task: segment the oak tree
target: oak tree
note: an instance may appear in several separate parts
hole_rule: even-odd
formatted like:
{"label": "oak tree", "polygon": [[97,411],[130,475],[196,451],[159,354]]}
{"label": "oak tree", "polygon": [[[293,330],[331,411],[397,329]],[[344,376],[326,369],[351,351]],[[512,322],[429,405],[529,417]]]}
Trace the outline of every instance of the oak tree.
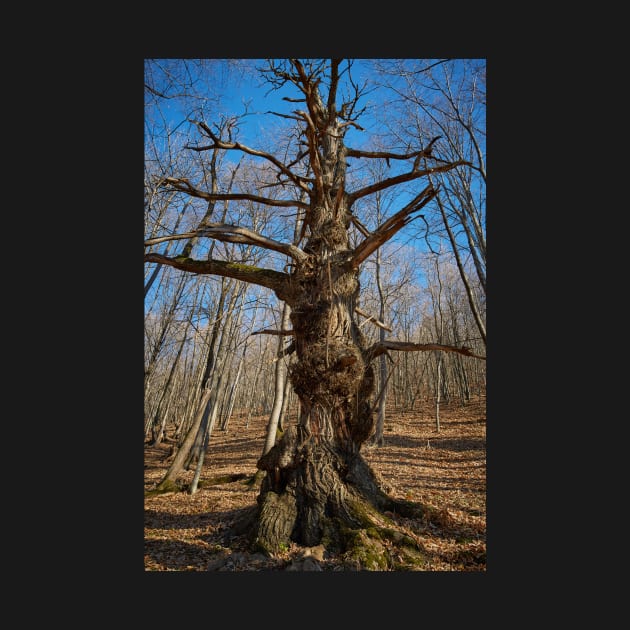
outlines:
{"label": "oak tree", "polygon": [[[290,307],[290,327],[265,332],[288,338],[284,353],[290,354],[289,379],[299,402],[299,423],[288,426],[277,443],[258,459],[258,466],[265,474],[249,528],[253,547],[274,553],[292,540],[304,545],[342,545],[345,532],[367,527],[386,509],[415,515],[418,506],[390,497],[360,452],[374,432],[376,410],[374,361],[389,351],[441,351],[476,357],[470,349],[433,343],[422,344],[384,339],[368,344],[358,318],[361,311],[359,275],[361,264],[417,216],[418,212],[438,196],[439,188],[428,182],[429,176],[467,165],[467,161],[438,159],[433,142],[401,152],[360,150],[345,144],[347,130],[358,127],[361,88],[351,79],[351,63],[340,60],[269,60],[263,74],[273,88],[295,87],[295,111],[280,115],[296,123],[300,148],[294,156],[280,156],[243,144],[202,120],[194,120],[201,139],[188,147],[194,152],[231,151],[263,159],[277,173],[277,185],[282,194],[209,191],[187,178],[164,174],[158,183],[165,191],[178,191],[206,201],[254,202],[278,208],[293,208],[302,220],[297,244],[276,239],[245,226],[214,222],[208,217],[193,236],[226,242],[246,244],[286,256],[289,261],[282,270],[216,258],[194,259],[188,251],[174,257],[155,252],[144,255],[146,262],[168,265],[193,274],[215,274],[267,287]],[[370,232],[358,224],[352,213],[355,202],[387,188],[422,181],[406,204]],[[388,176],[351,190],[347,188],[347,159],[360,160],[384,158],[391,164],[406,165]],[[362,235],[358,243],[352,247],[349,234],[354,225]],[[349,90],[341,98],[339,86],[343,75]],[[164,236],[162,240],[192,238],[189,234]],[[157,239],[148,239],[144,245],[154,244]]]}

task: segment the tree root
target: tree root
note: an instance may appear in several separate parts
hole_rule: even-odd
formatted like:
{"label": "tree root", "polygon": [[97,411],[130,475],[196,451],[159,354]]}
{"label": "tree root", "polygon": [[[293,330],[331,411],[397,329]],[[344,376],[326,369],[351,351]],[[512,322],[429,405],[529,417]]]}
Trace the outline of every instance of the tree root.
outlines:
{"label": "tree root", "polygon": [[[160,483],[155,489],[145,491],[145,496],[153,496],[162,494],[182,492],[186,492],[190,485],[179,478],[174,481],[170,480],[166,480]],[[221,475],[210,478],[211,479],[200,480],[198,484],[198,488],[235,482],[246,479],[250,476],[244,473],[234,473],[236,474]]]}

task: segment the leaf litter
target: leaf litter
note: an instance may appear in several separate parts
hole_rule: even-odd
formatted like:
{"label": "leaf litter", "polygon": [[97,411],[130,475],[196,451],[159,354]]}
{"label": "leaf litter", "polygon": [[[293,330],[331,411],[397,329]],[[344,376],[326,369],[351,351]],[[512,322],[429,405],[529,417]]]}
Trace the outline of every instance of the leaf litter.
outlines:
{"label": "leaf litter", "polygon": [[[423,518],[412,519],[391,513],[386,513],[405,533],[417,542],[427,559],[424,571],[486,571],[486,414],[485,397],[464,404],[452,403],[440,405],[440,431],[436,432],[435,405],[422,403],[413,411],[389,411],[385,418],[384,447],[363,446],[362,453],[394,497],[420,503],[425,509]],[[267,416],[251,417],[248,426],[245,413],[232,417],[227,431],[214,430],[207,452],[199,490],[193,495],[183,492],[144,496],[145,571],[232,571],[295,570],[332,571],[362,570],[320,546],[309,548],[293,543],[272,557],[248,551],[245,536],[233,536],[231,528],[245,512],[255,508],[258,486],[247,483],[256,472],[256,464],[265,443]],[[167,456],[172,445],[163,443],[155,447],[145,446],[144,491],[155,489],[168,468]],[[181,484],[190,484],[194,475],[194,467],[182,474]]]}

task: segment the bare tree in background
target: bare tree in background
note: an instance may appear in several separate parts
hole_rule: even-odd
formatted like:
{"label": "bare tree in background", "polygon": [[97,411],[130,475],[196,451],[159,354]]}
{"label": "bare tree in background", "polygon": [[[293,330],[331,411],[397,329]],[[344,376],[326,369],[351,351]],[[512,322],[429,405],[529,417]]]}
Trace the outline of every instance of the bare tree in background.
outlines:
{"label": "bare tree in background", "polygon": [[[382,77],[383,82],[396,96],[387,110],[391,133],[402,142],[408,142],[410,133],[421,143],[435,137],[439,138],[435,146],[443,158],[451,162],[465,161],[467,165],[428,175],[428,181],[435,186],[439,184],[440,194],[436,198],[437,212],[431,224],[436,234],[443,233],[447,237],[465,288],[471,311],[484,344],[486,340],[485,319],[482,306],[472,287],[473,283],[465,271],[467,259],[472,260],[476,282],[482,290],[481,296],[485,298],[486,282],[486,245],[485,222],[486,182],[485,146],[486,94],[486,67],[484,59],[431,60],[399,59],[375,61],[374,65]],[[424,158],[422,163],[425,168],[430,164]]]}
{"label": "bare tree in background", "polygon": [[[266,472],[249,528],[253,547],[275,553],[292,540],[309,546],[321,543],[341,544],[348,530],[371,526],[385,509],[416,516],[419,506],[389,497],[361,453],[361,446],[373,435],[375,410],[373,361],[388,351],[442,351],[477,357],[471,349],[432,343],[423,344],[386,340],[368,344],[358,324],[360,265],[409,223],[439,192],[426,178],[470,164],[465,160],[445,160],[434,154],[434,140],[403,152],[367,151],[346,146],[344,139],[349,128],[358,127],[360,88],[352,79],[350,63],[339,60],[270,60],[263,73],[274,88],[294,85],[296,109],[283,116],[298,124],[300,142],[293,156],[279,157],[234,141],[203,120],[194,120],[201,138],[189,148],[200,153],[220,149],[254,156],[267,162],[275,170],[281,195],[271,196],[249,192],[212,192],[177,174],[164,175],[158,183],[167,191],[179,191],[197,199],[245,202],[302,210],[305,215],[298,243],[274,239],[246,226],[214,222],[208,217],[193,236],[227,242],[245,244],[279,254],[287,260],[282,271],[232,260],[213,258],[198,260],[185,255],[170,257],[156,252],[145,254],[145,262],[164,264],[195,274],[214,274],[268,287],[291,308],[291,328],[266,331],[290,339],[286,352],[294,356],[288,372],[300,405],[299,424],[287,427],[278,443],[258,460],[258,467]],[[419,186],[406,204],[371,232],[363,231],[359,244],[350,246],[349,232],[355,223],[352,208],[357,201],[384,189],[425,179],[425,185]],[[383,158],[406,167],[387,177],[350,191],[346,187],[346,158],[357,160]],[[343,75],[346,94],[338,93]],[[193,238],[190,234],[161,238]],[[157,243],[155,238],[144,241],[147,246]]]}

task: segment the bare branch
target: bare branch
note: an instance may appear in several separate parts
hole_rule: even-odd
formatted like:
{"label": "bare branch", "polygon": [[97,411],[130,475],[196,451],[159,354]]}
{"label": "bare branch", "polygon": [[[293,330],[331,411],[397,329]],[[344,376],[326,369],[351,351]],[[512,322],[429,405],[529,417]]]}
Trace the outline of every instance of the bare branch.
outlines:
{"label": "bare branch", "polygon": [[280,336],[290,336],[295,334],[295,331],[291,330],[284,330],[266,329],[262,329],[257,331],[250,333],[250,335],[266,334]]}
{"label": "bare branch", "polygon": [[377,182],[364,188],[348,194],[347,201],[349,207],[358,199],[365,196],[401,183],[407,182],[431,174],[449,171],[458,166],[473,166],[469,161],[460,160],[443,165],[430,168],[423,170],[413,170],[409,172]]}
{"label": "bare branch", "polygon": [[271,206],[290,207],[298,207],[309,208],[307,203],[296,200],[279,200],[248,194],[214,194],[199,190],[190,184],[187,179],[183,178],[165,177],[160,180],[159,185],[165,187],[169,185],[174,189],[188,194],[191,196],[201,198],[207,200],[249,200]]}
{"label": "bare branch", "polygon": [[337,58],[333,58],[331,61],[331,73],[327,107],[329,120],[333,120],[336,113],[335,109],[337,88],[339,80],[339,65],[343,59]]}
{"label": "bare branch", "polygon": [[374,344],[366,351],[370,361],[376,357],[390,350],[403,351],[428,351],[437,350],[447,352],[452,352],[486,361],[486,357],[474,354],[468,347],[458,347],[440,344],[424,344],[407,342],[393,341],[382,341]]}
{"label": "bare branch", "polygon": [[341,129],[347,126],[352,126],[356,128],[361,131],[365,131],[365,129],[353,121],[348,121],[339,125],[340,130]]}
{"label": "bare branch", "polygon": [[367,85],[367,81],[365,81],[362,87],[359,87],[352,78],[351,73],[352,60],[348,60],[348,64],[347,68],[349,81],[354,90],[354,97],[351,97],[351,100],[347,101],[342,104],[340,115],[341,119],[349,121],[352,120],[356,121],[365,110],[365,107],[360,111],[355,113],[355,109],[358,102],[364,92]]}
{"label": "bare branch", "polygon": [[194,120],[190,120],[204,131],[214,142],[214,144],[206,147],[192,147],[187,145],[186,148],[198,151],[203,151],[216,148],[227,150],[239,150],[250,155],[261,157],[269,161],[273,164],[283,173],[293,181],[296,185],[306,188],[305,184],[301,182],[299,177],[295,174],[274,156],[268,153],[255,149],[249,147],[238,142],[224,142],[203,122]]}
{"label": "bare branch", "polygon": [[297,59],[290,59],[291,63],[296,69],[298,73],[299,81],[302,85],[301,88],[303,92],[304,92],[308,99],[311,93],[312,89],[311,77],[307,76],[303,64]]}
{"label": "bare branch", "polygon": [[356,216],[352,215],[351,216],[351,222],[354,223],[354,224],[364,237],[368,237],[371,235],[370,233],[364,225],[360,222]]}
{"label": "bare branch", "polygon": [[346,155],[349,157],[364,158],[381,158],[401,160],[410,159],[416,157],[432,157],[431,154],[433,149],[432,145],[443,136],[438,136],[430,142],[428,146],[420,150],[404,154],[400,154],[383,151],[372,151],[372,152],[357,150],[347,147],[346,150]]}
{"label": "bare branch", "polygon": [[[307,150],[299,154],[298,155],[296,159],[288,165],[288,167],[292,167],[308,155],[308,148]],[[304,177],[301,178],[305,181],[314,182],[313,178]]]}
{"label": "bare branch", "polygon": [[446,62],[451,61],[451,58],[444,58],[446,59],[441,59],[433,63],[426,67],[422,68],[419,70],[413,72],[410,74],[419,74],[427,71],[436,66]]}
{"label": "bare branch", "polygon": [[351,268],[355,269],[372,253],[388,240],[392,238],[396,233],[416,217],[410,217],[409,215],[423,207],[436,196],[437,191],[430,183],[426,188],[401,210],[388,219],[360,244],[355,249],[350,258],[348,263]]}
{"label": "bare branch", "polygon": [[355,312],[356,312],[364,317],[369,321],[373,323],[377,326],[392,333],[392,328],[388,326],[379,320],[375,317],[367,313],[358,307],[355,306]]}
{"label": "bare branch", "polygon": [[306,131],[308,142],[308,148],[310,163],[315,179],[314,184],[319,196],[323,194],[324,187],[323,182],[323,176],[319,153],[317,149],[317,130],[311,118],[307,112],[300,110],[296,110],[296,113],[302,117],[306,121],[307,125]]}
{"label": "bare branch", "polygon": [[288,274],[272,270],[239,263],[213,260],[196,260],[182,256],[172,258],[156,253],[149,253],[144,255],[144,261],[165,264],[184,271],[197,274],[209,274],[233,278],[242,281],[266,287],[274,291],[279,298],[286,301],[288,297],[289,281],[290,277]]}
{"label": "bare branch", "polygon": [[206,223],[203,227],[195,231],[183,234],[166,236],[149,239],[145,242],[145,246],[153,245],[164,241],[175,240],[204,236],[216,239],[221,241],[248,244],[283,253],[299,262],[305,260],[308,255],[299,248],[291,244],[286,243],[282,243],[266,237],[246,228],[227,224],[211,223]]}
{"label": "bare branch", "polygon": [[176,234],[148,239],[144,242],[144,246],[146,247],[163,242],[175,240],[180,240],[189,238],[193,238],[197,237],[201,235],[201,231],[197,230],[193,231],[179,234]]}
{"label": "bare branch", "polygon": [[[428,238],[430,230],[430,227],[424,215],[419,215],[419,219],[420,218],[424,221],[426,228],[424,239],[427,246],[431,253],[437,256],[441,255],[440,254],[434,250],[429,241]],[[438,197],[438,204],[439,202],[439,195]]]}
{"label": "bare branch", "polygon": [[292,353],[296,350],[296,345],[294,341],[293,340],[290,344],[280,351],[279,351],[277,356],[274,360],[274,362]]}
{"label": "bare branch", "polygon": [[157,96],[165,99],[169,99],[172,98],[158,91],[146,83],[144,83],[144,87],[152,93]]}
{"label": "bare branch", "polygon": [[[301,117],[287,114],[280,113],[269,110],[265,113],[274,115],[279,117],[296,120],[297,121],[301,123],[303,119]],[[301,99],[299,100],[303,100],[305,99]]]}

